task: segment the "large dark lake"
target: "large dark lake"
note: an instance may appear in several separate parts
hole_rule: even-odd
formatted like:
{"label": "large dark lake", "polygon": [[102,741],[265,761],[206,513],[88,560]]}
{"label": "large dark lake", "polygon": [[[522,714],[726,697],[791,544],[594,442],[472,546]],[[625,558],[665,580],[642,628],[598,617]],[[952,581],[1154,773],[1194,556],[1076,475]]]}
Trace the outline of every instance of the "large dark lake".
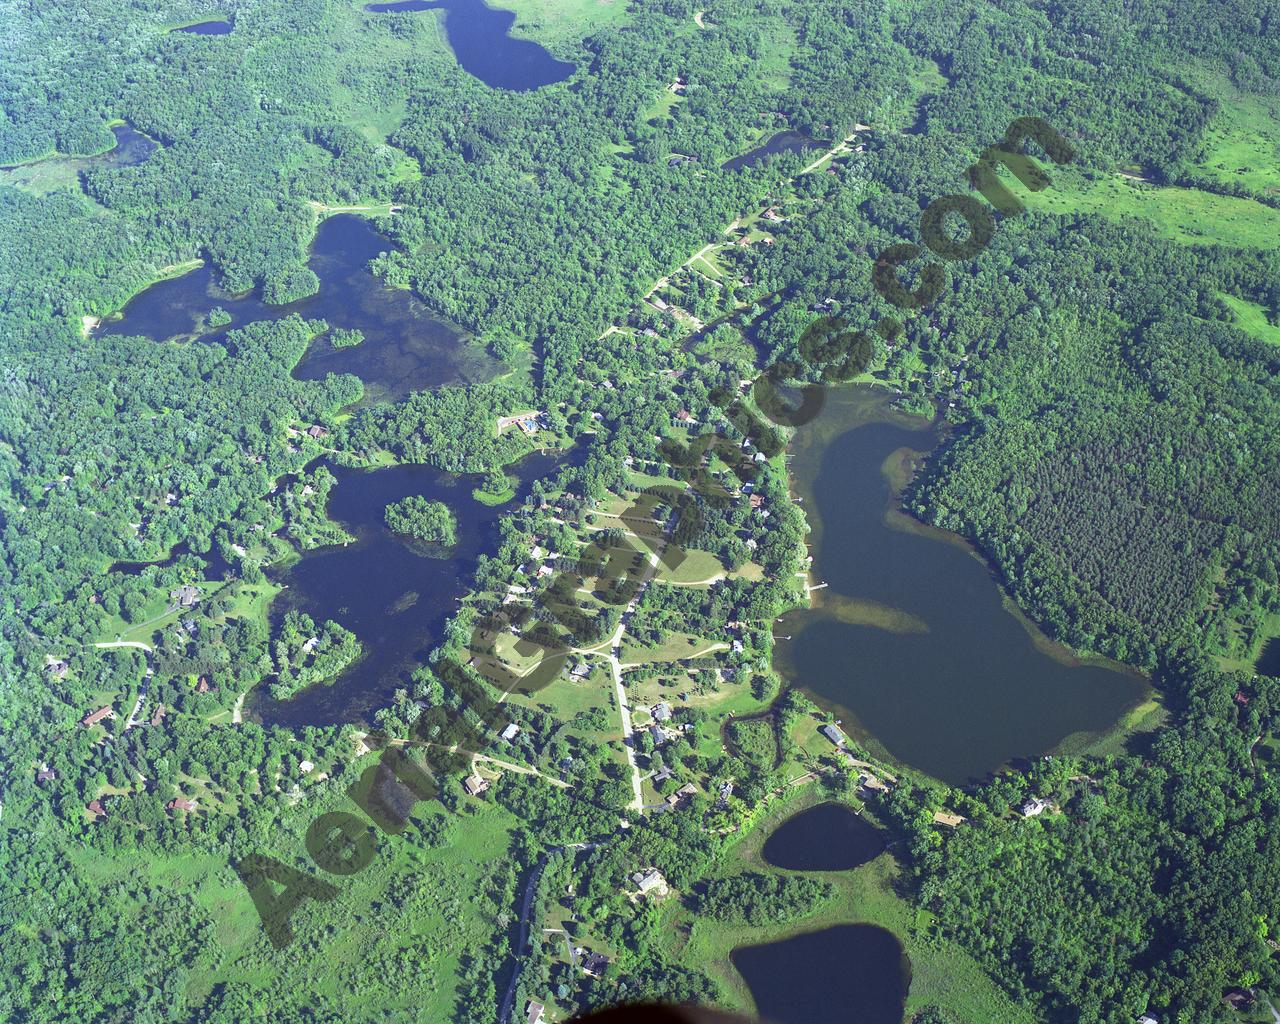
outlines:
{"label": "large dark lake", "polygon": [[[273,701],[263,687],[252,693],[248,711],[259,721],[291,727],[360,721],[372,709],[390,704],[394,694],[439,638],[441,627],[470,583],[478,555],[497,551],[497,520],[506,509],[477,503],[470,495],[479,478],[454,476],[425,466],[409,465],[369,471],[332,468],[339,481],[330,493],[328,514],[357,539],[352,544],[312,550],[275,577],[287,586],[271,605],[273,625],[290,609],[301,609],[319,622],[331,618],[356,634],[366,649],[362,659],[330,685],[315,686],[286,701]],[[385,505],[416,494],[446,503],[457,518],[458,542],[443,559],[420,555],[385,526]],[[536,453],[507,471],[519,477],[521,495],[534,479],[549,474],[565,455]]]}
{"label": "large dark lake", "polygon": [[884,832],[845,806],[837,803],[825,803],[800,812],[782,822],[769,836],[762,848],[762,857],[772,866],[795,871],[835,871],[851,869],[872,860],[885,849]]}
{"label": "large dark lake", "polygon": [[897,938],[887,930],[867,924],[844,924],[757,946],[742,947],[733,951],[730,958],[752,992],[760,1018],[770,1024],[901,1024],[910,978],[910,964]]}
{"label": "large dark lake", "polygon": [[1082,664],[1021,621],[1002,602],[1001,592],[984,562],[956,537],[928,528],[901,512],[889,476],[909,468],[910,453],[931,451],[941,437],[924,423],[892,414],[886,394],[862,386],[831,391],[822,414],[799,431],[793,443],[793,484],[809,516],[815,578],[830,585],[815,592],[815,607],[790,613],[774,628],[780,638],[775,656],[779,671],[842,717],[844,730],[869,746],[955,785],[981,778],[1014,759],[1048,752],[1070,734],[1100,732],[1112,726],[1126,709],[1144,699],[1148,688],[1139,676],[1098,664]]}
{"label": "large dark lake", "polygon": [[[397,399],[419,390],[447,385],[484,382],[495,377],[502,367],[456,325],[436,317],[406,290],[388,287],[366,268],[372,258],[395,247],[363,218],[345,213],[322,222],[311,250],[309,265],[321,280],[318,294],[283,306],[266,304],[258,291],[236,296],[219,289],[208,266],[148,288],[128,303],[121,319],[104,321],[99,334],[141,335],[157,340],[198,337],[217,338],[228,330],[257,321],[278,319],[294,313],[327,321],[334,328],[359,328],[365,336],[364,344],[335,351],[327,335],[317,338],[293,372],[300,379],[321,379],[329,373],[353,373],[365,383],[365,402]],[[200,325],[215,307],[225,310],[232,320],[214,332],[199,334]]]}
{"label": "large dark lake", "polygon": [[445,11],[444,28],[449,45],[463,69],[491,87],[514,91],[528,91],[568,79],[576,69],[574,64],[558,60],[537,43],[509,35],[516,16],[513,12],[490,7],[481,0],[398,0],[394,2],[366,4],[365,10],[374,14],[419,12],[437,10]]}

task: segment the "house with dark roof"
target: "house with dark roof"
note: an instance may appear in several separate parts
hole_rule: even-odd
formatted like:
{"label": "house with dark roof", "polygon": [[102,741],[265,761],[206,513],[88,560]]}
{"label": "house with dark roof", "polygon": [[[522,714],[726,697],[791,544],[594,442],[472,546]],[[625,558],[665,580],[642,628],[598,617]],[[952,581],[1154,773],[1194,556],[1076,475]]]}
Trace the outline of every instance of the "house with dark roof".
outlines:
{"label": "house with dark roof", "polygon": [[599,953],[583,949],[578,964],[586,975],[596,978],[600,978],[610,963],[609,957]]}

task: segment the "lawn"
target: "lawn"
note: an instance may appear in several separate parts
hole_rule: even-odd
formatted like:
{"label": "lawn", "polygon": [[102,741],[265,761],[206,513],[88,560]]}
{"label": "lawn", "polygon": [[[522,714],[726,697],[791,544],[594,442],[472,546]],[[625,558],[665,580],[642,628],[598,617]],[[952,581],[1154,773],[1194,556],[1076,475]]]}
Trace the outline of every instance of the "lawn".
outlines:
{"label": "lawn", "polygon": [[717,577],[723,577],[726,573],[725,567],[715,555],[708,552],[694,549],[687,549],[683,551],[685,558],[672,570],[664,563],[660,562],[656,578],[664,581],[685,584],[710,581]]}
{"label": "lawn", "polygon": [[[931,1003],[944,1006],[967,1024],[1032,1024],[1034,1018],[1008,998],[961,947],[936,935],[931,918],[894,892],[902,868],[889,852],[852,871],[822,873],[837,889],[836,897],[805,921],[769,927],[729,925],[695,917],[675,899],[664,902],[661,932],[676,961],[703,969],[720,984],[728,1008],[747,1011],[752,1005],[749,993],[728,956],[738,946],[765,942],[841,923],[871,923],[895,933],[910,956],[912,977],[907,1002],[908,1015]],[[720,861],[720,877],[748,870],[772,872],[759,853],[765,839],[783,819],[825,798],[814,784],[792,787]]]}
{"label": "lawn", "polygon": [[1199,190],[1170,186],[1162,187],[1114,175],[1089,180],[1069,170],[1055,169],[1051,171],[1052,185],[1038,193],[1029,193],[1014,181],[1011,187],[1030,209],[1053,214],[1091,213],[1114,219],[1137,218],[1150,222],[1165,237],[1184,244],[1219,244],[1235,247],[1267,249],[1275,247],[1280,236],[1280,211],[1249,199],[1224,196]]}
{"label": "lawn", "polygon": [[728,645],[723,643],[685,634],[672,634],[667,637],[661,645],[649,648],[643,647],[624,641],[620,659],[625,664],[642,664],[672,662],[712,653],[716,651],[727,649]]}

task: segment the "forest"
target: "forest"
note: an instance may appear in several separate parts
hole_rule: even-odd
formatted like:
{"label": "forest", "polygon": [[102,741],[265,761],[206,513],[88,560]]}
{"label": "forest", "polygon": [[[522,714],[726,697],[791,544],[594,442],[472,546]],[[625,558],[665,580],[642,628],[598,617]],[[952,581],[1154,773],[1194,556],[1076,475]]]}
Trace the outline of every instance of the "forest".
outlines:
{"label": "forest", "polygon": [[[1277,206],[1267,164],[1238,175],[1213,132],[1280,96],[1280,30],[1269,3],[919,0],[629,0],[601,25],[573,5],[519,22],[578,70],[569,81],[526,92],[490,89],[460,69],[431,15],[376,16],[338,0],[241,0],[223,37],[169,31],[228,11],[197,0],[131,0],[125,4],[24,6],[0,55],[0,701],[0,959],[0,1019],[53,1021],[346,1021],[356,1016],[490,1022],[518,949],[511,915],[532,864],[545,862],[539,901],[571,874],[588,878],[574,913],[618,952],[611,970],[583,986],[582,1008],[641,998],[713,1002],[721,993],[700,965],[665,956],[652,914],[620,894],[638,864],[658,867],[696,913],[739,924],[803,915],[827,898],[822,884],[762,873],[710,878],[734,828],[777,787],[778,744],[810,710],[802,693],[777,694],[767,624],[793,602],[806,524],[778,471],[751,481],[771,518],[721,494],[735,467],[702,459],[753,434],[723,397],[771,365],[796,382],[832,379],[827,353],[804,343],[814,325],[837,315],[855,331],[896,315],[904,329],[876,340],[868,381],[895,391],[902,409],[945,416],[949,440],[907,489],[909,512],[972,540],[1013,602],[1057,641],[1149,672],[1168,718],[1100,756],[1031,761],[962,792],[913,775],[879,806],[900,834],[910,900],[1018,1000],[1053,1024],[1131,1019],[1148,1010],[1179,1024],[1226,1019],[1226,989],[1278,990],[1276,680],[1249,669],[1280,614],[1280,348],[1265,338],[1280,320],[1280,262],[1264,228],[1237,227],[1237,242],[1191,243],[1133,206],[1028,209],[998,216],[992,243],[973,259],[947,261],[936,300],[908,318],[873,286],[875,254],[920,239],[921,212],[937,197],[970,191],[969,166],[1020,116],[1044,117],[1076,150],[1043,194],[1070,204],[1125,175],[1162,196],[1239,198],[1254,225]],[[325,513],[333,466],[402,463],[466,474],[505,510],[469,581],[474,591],[367,729],[407,738],[423,713],[480,718],[442,672],[515,584],[562,640],[601,642],[622,613],[599,599],[569,628],[564,597],[589,581],[589,556],[539,581],[533,542],[571,552],[570,519],[595,514],[640,465],[657,481],[696,485],[697,500],[657,505],[676,543],[763,578],[646,590],[628,620],[633,639],[655,645],[686,624],[741,651],[691,667],[698,695],[714,692],[727,668],[778,720],[737,721],[723,750],[706,715],[681,711],[679,739],[637,746],[648,767],[735,792],[616,831],[630,791],[597,711],[513,705],[511,743],[476,729],[492,756],[561,768],[564,789],[509,771],[476,799],[453,780],[331,900],[302,903],[288,948],[270,945],[231,865],[258,853],[308,872],[305,837],[319,814],[342,809],[374,752],[353,725],[283,728],[254,721],[255,688],[283,699],[330,681],[362,654],[343,622],[268,611],[293,558],[350,539]],[[490,384],[418,392],[397,403],[368,401],[356,375],[301,381],[292,374],[309,346],[360,346],[362,335],[295,314],[178,344],[93,331],[146,287],[203,260],[223,291],[286,305],[319,287],[307,253],[320,217],[349,205],[373,214],[389,242],[371,268],[501,358],[509,371]],[[838,141],[867,124],[862,153],[793,184],[805,211],[726,257],[738,281],[723,286],[682,264],[746,211],[765,207],[806,161],[794,153],[731,172],[720,166],[783,128]],[[572,454],[518,500],[504,468],[546,444]],[[142,163],[101,161],[122,122],[156,143]],[[692,335],[641,297],[668,274],[662,292],[708,324]],[[453,520],[413,508],[405,530],[444,544]],[[556,990],[566,979],[531,963],[518,995]],[[497,422],[524,408],[541,410],[537,438]],[[1060,812],[1025,821],[1010,810],[1037,794]],[[623,540],[598,521],[593,556]],[[932,822],[943,805],[966,818],[955,830]],[[781,461],[785,429],[757,442]]]}

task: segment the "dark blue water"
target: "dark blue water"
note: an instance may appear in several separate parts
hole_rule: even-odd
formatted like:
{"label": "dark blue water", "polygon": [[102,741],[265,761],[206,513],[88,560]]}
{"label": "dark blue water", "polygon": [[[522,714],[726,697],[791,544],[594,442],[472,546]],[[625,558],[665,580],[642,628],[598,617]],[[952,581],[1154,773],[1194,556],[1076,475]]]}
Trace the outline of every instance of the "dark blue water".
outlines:
{"label": "dark blue water", "polygon": [[531,41],[511,37],[510,30],[516,18],[514,12],[489,7],[481,0],[400,0],[396,2],[366,4],[365,10],[371,13],[407,13],[440,10],[445,12],[444,26],[448,42],[462,68],[491,87],[512,91],[529,91],[567,79],[575,72],[575,64],[558,60],[540,45]]}
{"label": "dark blue water", "polygon": [[229,34],[233,28],[233,22],[218,20],[205,22],[182,27],[172,30],[179,32],[192,34],[216,36]]}
{"label": "dark blue water", "polygon": [[827,144],[796,131],[789,130],[777,133],[761,145],[743,154],[733,157],[721,165],[721,170],[734,171],[746,167],[752,167],[769,157],[783,153],[801,153],[812,150],[824,148]]}
{"label": "dark blue water", "polygon": [[922,423],[891,416],[884,395],[866,387],[831,391],[822,414],[795,435],[792,473],[811,523],[815,575],[830,586],[816,592],[816,607],[789,613],[774,629],[780,638],[774,660],[786,677],[837,711],[847,734],[951,784],[963,785],[1015,759],[1043,754],[1072,734],[1102,732],[1148,693],[1143,679],[1101,664],[1083,664],[1021,623],[1003,604],[1001,592],[986,565],[955,537],[930,530],[898,511],[900,502],[883,469],[903,470],[902,450],[928,451],[940,442],[939,434]]}
{"label": "dark blue water", "polygon": [[[170,339],[221,338],[227,330],[296,313],[328,322],[332,328],[360,328],[366,341],[352,348],[334,349],[326,334],[317,338],[293,372],[299,380],[322,379],[327,373],[353,373],[365,384],[365,402],[400,399],[414,391],[490,380],[502,368],[454,324],[436,317],[406,290],[388,287],[366,269],[370,259],[395,247],[362,217],[338,214],[320,225],[308,263],[321,282],[318,294],[283,306],[266,304],[257,291],[237,296],[219,289],[208,266],[150,287],[127,304],[121,319],[104,321],[98,334],[141,335],[158,341]],[[231,316],[229,323],[208,328],[209,313],[218,307]]]}
{"label": "dark blue water", "polygon": [[887,930],[867,924],[844,924],[762,945],[737,948],[731,954],[731,961],[747,983],[761,1019],[772,1024],[901,1024],[910,980],[910,964],[897,938]]}
{"label": "dark blue water", "polygon": [[884,833],[846,806],[836,803],[824,803],[793,815],[776,828],[763,845],[762,856],[772,866],[794,871],[831,871],[848,870],[870,861],[885,849]]}
{"label": "dark blue water", "polygon": [[11,170],[19,166],[35,166],[48,162],[67,162],[79,169],[86,169],[93,166],[122,167],[133,166],[143,163],[159,148],[159,143],[127,124],[121,124],[110,128],[116,143],[110,150],[91,156],[83,157],[56,155],[40,161],[34,161],[27,165],[2,165],[0,170]]}
{"label": "dark blue water", "polygon": [[[396,689],[407,685],[408,676],[439,640],[443,625],[469,587],[480,553],[495,554],[498,542],[497,521],[508,509],[477,503],[471,495],[480,478],[454,475],[424,465],[404,465],[370,471],[330,467],[338,481],[330,493],[327,514],[356,539],[352,543],[308,551],[276,578],[287,586],[272,603],[271,616],[275,623],[290,609],[302,609],[319,623],[331,618],[356,634],[364,648],[364,657],[330,685],[315,686],[286,701],[275,701],[260,687],[248,702],[253,718],[290,728],[360,721],[373,709],[391,704]],[[414,494],[445,503],[457,518],[458,540],[445,557],[426,557],[393,533],[384,523],[385,506]],[[547,475],[558,465],[578,456],[561,453],[535,453],[507,471],[520,479],[519,494],[526,494],[533,480]]]}

